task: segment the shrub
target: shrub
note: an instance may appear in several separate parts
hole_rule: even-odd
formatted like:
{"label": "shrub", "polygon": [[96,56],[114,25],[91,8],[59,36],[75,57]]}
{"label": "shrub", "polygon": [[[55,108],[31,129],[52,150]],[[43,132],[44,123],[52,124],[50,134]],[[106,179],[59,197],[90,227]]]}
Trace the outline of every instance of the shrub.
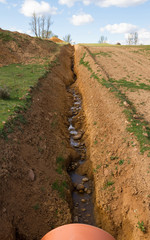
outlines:
{"label": "shrub", "polygon": [[0,99],[10,99],[10,94],[7,88],[1,88],[0,86]]}

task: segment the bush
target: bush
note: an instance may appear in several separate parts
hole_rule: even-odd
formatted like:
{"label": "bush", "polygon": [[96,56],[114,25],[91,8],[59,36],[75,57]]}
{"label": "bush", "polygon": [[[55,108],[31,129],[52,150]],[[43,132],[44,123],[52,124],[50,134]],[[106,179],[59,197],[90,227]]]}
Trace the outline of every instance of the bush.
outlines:
{"label": "bush", "polygon": [[1,88],[0,86],[0,99],[10,99],[10,94],[7,88]]}

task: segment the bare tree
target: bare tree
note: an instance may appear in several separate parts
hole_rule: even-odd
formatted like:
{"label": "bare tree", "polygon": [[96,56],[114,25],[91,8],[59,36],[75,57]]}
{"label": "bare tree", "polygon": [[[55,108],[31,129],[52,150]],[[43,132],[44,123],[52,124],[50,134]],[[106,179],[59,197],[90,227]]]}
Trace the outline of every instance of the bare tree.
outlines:
{"label": "bare tree", "polygon": [[30,22],[32,32],[34,33],[37,38],[38,36],[38,28],[37,30],[38,21],[37,17],[35,13],[33,13],[32,19],[31,24]]}
{"label": "bare tree", "polygon": [[42,36],[40,37],[44,38],[45,36],[45,16],[42,16],[41,19],[41,27],[42,35],[41,33]]}
{"label": "bare tree", "polygon": [[138,41],[138,33],[136,31],[134,34],[134,44],[137,45]]}
{"label": "bare tree", "polygon": [[72,42],[71,35],[69,34],[64,37],[63,38],[64,41],[68,43],[71,43]]}
{"label": "bare tree", "polygon": [[41,35],[41,27],[40,18],[39,16],[37,20],[38,30],[38,37],[42,36]]}
{"label": "bare tree", "polygon": [[100,43],[106,43],[107,41],[107,37],[103,36],[101,36],[99,41],[97,42]]}
{"label": "bare tree", "polygon": [[48,17],[47,20],[47,25],[46,34],[46,38],[47,38],[51,37],[48,35],[52,35],[52,31],[50,31],[50,26],[52,25],[51,18],[52,17]]}
{"label": "bare tree", "polygon": [[136,45],[138,42],[138,33],[137,32],[133,32],[128,34],[127,44],[130,45]]}
{"label": "bare tree", "polygon": [[36,37],[45,38],[50,38],[51,34],[52,36],[52,30],[51,32],[50,28],[52,24],[51,18],[49,15],[47,18],[43,15],[44,16],[37,16],[34,12],[32,18],[31,24],[30,22],[32,32],[34,33]]}
{"label": "bare tree", "polygon": [[132,33],[130,33],[128,34],[127,43],[128,45],[132,45],[133,43],[133,37]]}

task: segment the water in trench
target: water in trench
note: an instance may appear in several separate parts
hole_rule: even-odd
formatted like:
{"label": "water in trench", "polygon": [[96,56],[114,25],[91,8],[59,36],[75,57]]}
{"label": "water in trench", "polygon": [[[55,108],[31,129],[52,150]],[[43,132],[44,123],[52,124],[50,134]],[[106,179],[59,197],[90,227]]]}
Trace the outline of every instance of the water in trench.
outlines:
{"label": "water in trench", "polygon": [[73,105],[70,110],[71,115],[68,119],[69,125],[70,141],[71,146],[78,152],[80,157],[78,161],[74,162],[71,162],[69,168],[68,167],[68,172],[72,180],[74,187],[74,189],[72,193],[73,203],[73,222],[76,223],[84,223],[92,225],[95,225],[94,214],[94,209],[92,195],[93,190],[92,181],[85,175],[79,175],[77,172],[78,167],[86,161],[86,147],[82,139],[82,137],[84,133],[82,129],[76,129],[75,127],[75,123],[77,120],[78,114],[80,113],[82,106],[82,101],[80,96],[74,89],[70,88],[69,91],[73,96],[74,102],[73,100]]}

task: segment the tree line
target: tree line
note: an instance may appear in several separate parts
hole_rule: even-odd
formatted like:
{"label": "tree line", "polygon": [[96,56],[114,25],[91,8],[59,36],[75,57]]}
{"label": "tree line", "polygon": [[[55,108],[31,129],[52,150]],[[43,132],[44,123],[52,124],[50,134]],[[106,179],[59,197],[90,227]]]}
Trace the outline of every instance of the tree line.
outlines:
{"label": "tree line", "polygon": [[[128,34],[126,42],[128,45],[137,45],[139,41],[138,37],[138,33],[136,32],[132,32]],[[103,36],[101,36],[98,42],[99,43],[107,43],[107,37]]]}

